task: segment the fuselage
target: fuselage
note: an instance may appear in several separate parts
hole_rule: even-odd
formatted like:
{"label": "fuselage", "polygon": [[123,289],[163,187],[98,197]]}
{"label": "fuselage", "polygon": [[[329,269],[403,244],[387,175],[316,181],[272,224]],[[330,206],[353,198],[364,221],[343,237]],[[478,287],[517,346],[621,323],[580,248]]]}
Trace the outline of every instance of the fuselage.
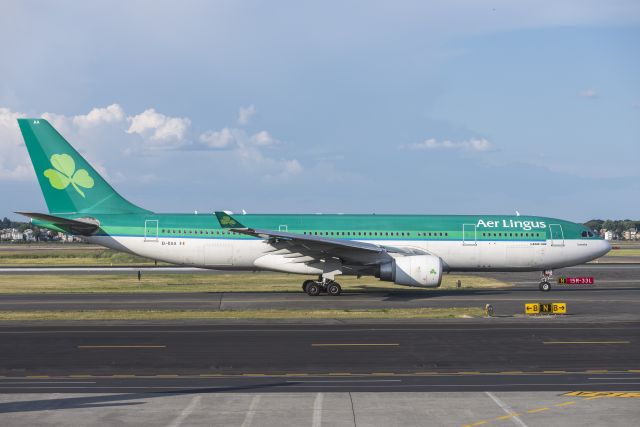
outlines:
{"label": "fuselage", "polygon": [[[262,214],[239,216],[243,224],[248,227],[311,235],[330,239],[364,241],[387,246],[413,249],[441,257],[446,271],[539,271],[575,265],[600,257],[611,249],[608,243],[582,225],[554,218],[525,216],[475,215],[341,215],[329,214],[289,215]],[[149,258],[176,264],[215,269],[244,270],[270,270],[297,273],[306,273],[299,261],[287,262],[286,254],[275,262],[272,257],[264,258],[275,251],[270,241],[240,234],[221,228],[214,214],[150,214],[109,214],[92,216],[100,222],[100,232],[86,239],[90,242]],[[345,269],[343,274],[369,274],[366,268]],[[82,218],[80,213],[72,217]]]}

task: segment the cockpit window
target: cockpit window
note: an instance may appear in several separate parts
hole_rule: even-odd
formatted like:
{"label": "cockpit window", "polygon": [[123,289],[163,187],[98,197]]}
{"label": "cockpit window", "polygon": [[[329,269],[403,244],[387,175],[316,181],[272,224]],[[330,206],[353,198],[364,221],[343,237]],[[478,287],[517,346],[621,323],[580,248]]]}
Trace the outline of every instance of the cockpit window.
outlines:
{"label": "cockpit window", "polygon": [[590,231],[587,232],[588,237],[594,237],[594,233],[593,233]]}
{"label": "cockpit window", "polygon": [[581,236],[586,238],[588,234],[588,232],[586,231],[582,231]]}

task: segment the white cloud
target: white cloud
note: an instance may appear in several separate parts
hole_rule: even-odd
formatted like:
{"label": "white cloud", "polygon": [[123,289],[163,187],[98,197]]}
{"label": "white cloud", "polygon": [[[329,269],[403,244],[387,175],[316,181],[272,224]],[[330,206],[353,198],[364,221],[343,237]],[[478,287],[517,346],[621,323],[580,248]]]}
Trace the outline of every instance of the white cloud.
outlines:
{"label": "white cloud", "polygon": [[240,107],[237,120],[238,124],[243,125],[244,125],[248,124],[253,115],[256,113],[256,109],[254,105],[253,104],[247,107]]}
{"label": "white cloud", "polygon": [[595,99],[600,97],[599,93],[592,89],[588,89],[581,91],[579,94],[581,97],[589,99]]}
{"label": "white cloud", "polygon": [[5,180],[26,180],[34,178],[33,170],[30,164],[26,148],[24,147],[17,120],[19,118],[25,117],[25,113],[15,112],[7,108],[0,108],[0,179]]}
{"label": "white cloud", "polygon": [[273,138],[267,131],[261,131],[251,136],[251,143],[258,146],[270,146],[278,144],[279,142],[278,140]]}
{"label": "white cloud", "polygon": [[473,138],[466,140],[455,142],[448,140],[438,141],[434,138],[430,138],[420,143],[410,144],[405,147],[412,150],[437,150],[441,149],[460,150],[480,152],[490,151],[494,149],[494,146],[487,139],[481,138]]}
{"label": "white cloud", "polygon": [[301,164],[300,163],[297,159],[291,159],[293,160],[288,160],[284,161],[284,171],[288,174],[292,175],[296,175],[302,172],[303,169]]}
{"label": "white cloud", "polygon": [[[126,181],[133,175],[140,174],[136,179],[141,182],[152,180],[149,176],[134,170],[125,177],[118,169],[130,164],[126,154],[138,154],[143,150],[152,150],[154,154],[150,156],[155,164],[173,160],[160,149],[180,149],[184,144],[191,122],[188,118],[170,117],[151,109],[129,116],[119,104],[113,104],[106,107],[94,107],[86,114],[70,116],[47,112],[42,115],[106,178],[113,182]],[[265,130],[251,135],[241,128],[225,127],[220,130],[203,132],[199,137],[200,147],[215,150],[225,150],[226,154],[210,153],[221,161],[227,161],[236,168],[259,178],[282,180],[300,174],[304,168],[298,159],[274,158],[264,154],[265,147],[269,147],[280,142]],[[33,180],[35,176],[16,119],[26,115],[6,108],[0,108],[0,181]]]}
{"label": "white cloud", "polygon": [[231,129],[226,127],[219,131],[214,131],[210,130],[200,135],[200,141],[210,148],[219,149],[223,149],[230,148],[236,145],[236,140]]}
{"label": "white cloud", "polygon": [[178,148],[186,144],[185,135],[191,123],[189,118],[170,117],[157,112],[151,107],[140,114],[126,118],[130,124],[126,132],[139,134],[147,139],[147,145],[151,148],[173,149]]}
{"label": "white cloud", "polygon": [[264,156],[257,146],[241,144],[235,152],[244,164],[246,168],[255,171],[260,171],[266,179],[273,180],[282,180],[300,174],[303,168],[300,162],[296,159],[276,159]]}
{"label": "white cloud", "polygon": [[112,123],[124,121],[125,114],[121,106],[117,104],[112,104],[104,108],[93,108],[87,115],[78,115],[73,117],[72,121],[74,125],[84,128],[97,125],[104,123]]}

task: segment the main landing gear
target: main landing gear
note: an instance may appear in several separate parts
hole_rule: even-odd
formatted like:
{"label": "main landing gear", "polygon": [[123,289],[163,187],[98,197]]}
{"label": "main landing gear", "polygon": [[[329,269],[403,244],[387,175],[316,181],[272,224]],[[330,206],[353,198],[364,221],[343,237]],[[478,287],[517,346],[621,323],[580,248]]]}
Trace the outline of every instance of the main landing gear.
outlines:
{"label": "main landing gear", "polygon": [[308,295],[313,296],[317,296],[324,292],[331,296],[339,296],[342,290],[340,284],[332,280],[328,279],[322,279],[320,280],[307,280],[303,283],[302,288]]}
{"label": "main landing gear", "polygon": [[541,280],[539,286],[540,291],[546,292],[550,291],[551,287],[551,280],[553,276],[553,271],[551,270],[544,270],[542,274]]}

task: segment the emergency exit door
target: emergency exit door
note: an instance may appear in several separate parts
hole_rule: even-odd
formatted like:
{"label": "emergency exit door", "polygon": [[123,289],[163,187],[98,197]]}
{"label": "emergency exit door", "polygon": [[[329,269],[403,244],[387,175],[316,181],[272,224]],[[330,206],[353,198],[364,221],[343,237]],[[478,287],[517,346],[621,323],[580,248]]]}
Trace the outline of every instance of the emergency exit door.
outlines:
{"label": "emergency exit door", "polygon": [[158,242],[158,232],[159,220],[145,220],[144,241],[147,242]]}

